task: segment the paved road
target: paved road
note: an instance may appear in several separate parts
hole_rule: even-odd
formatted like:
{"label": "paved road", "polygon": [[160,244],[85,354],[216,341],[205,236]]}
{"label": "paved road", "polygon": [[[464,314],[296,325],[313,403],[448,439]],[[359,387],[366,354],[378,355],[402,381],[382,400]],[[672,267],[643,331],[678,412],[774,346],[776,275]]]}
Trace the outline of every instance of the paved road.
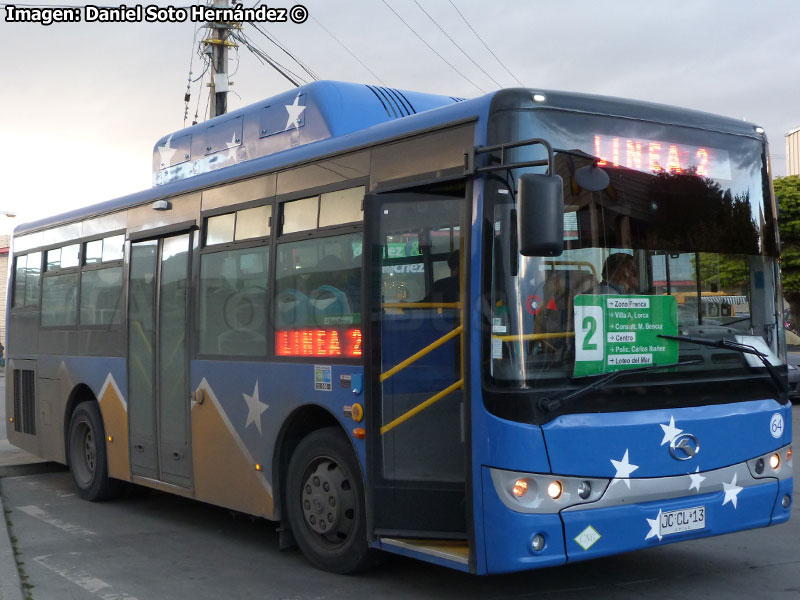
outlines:
{"label": "paved road", "polygon": [[[161,493],[142,491],[125,499],[93,505],[76,498],[68,472],[2,479],[2,487],[6,505],[19,546],[35,600],[64,599],[142,600],[149,599],[285,598],[293,600],[327,598],[491,598],[495,599],[554,598],[566,600],[650,598],[655,599],[737,598],[800,599],[800,516],[795,502],[792,519],[788,524],[716,538],[687,542],[559,568],[513,575],[480,578],[401,558],[392,558],[377,571],[354,577],[335,576],[310,568],[298,552],[279,553],[274,524],[231,515],[228,511]],[[793,421],[795,431],[800,431],[800,407],[796,408]]]}

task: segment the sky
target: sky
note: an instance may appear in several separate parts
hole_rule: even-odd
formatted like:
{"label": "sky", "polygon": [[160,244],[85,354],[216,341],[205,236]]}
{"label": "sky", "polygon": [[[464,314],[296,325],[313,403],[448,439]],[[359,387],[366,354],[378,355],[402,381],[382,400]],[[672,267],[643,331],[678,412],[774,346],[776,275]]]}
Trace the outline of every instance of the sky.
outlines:
{"label": "sky", "polygon": [[[591,93],[659,102],[745,119],[766,128],[774,176],[786,174],[784,133],[800,125],[800,0],[695,0],[649,1],[540,0],[479,2],[474,0],[306,0],[309,18],[305,23],[268,23],[260,25],[322,79],[381,84],[403,89],[474,98],[499,87],[525,87]],[[0,52],[4,58],[0,85],[0,172],[2,179],[0,210],[16,213],[15,219],[0,216],[0,233],[22,223],[150,188],[153,144],[164,135],[190,124],[197,109],[203,121],[208,93],[203,81],[192,84],[189,120],[184,123],[186,82],[201,75],[203,68],[195,52],[203,33],[194,23],[64,23],[48,25],[5,22],[6,12],[0,7]],[[292,85],[272,68],[261,64],[246,47],[231,53],[232,90],[228,102],[230,111],[290,89]],[[265,52],[298,73],[299,67],[251,26],[245,25],[244,32]],[[85,7],[83,3],[59,0],[59,5]],[[491,53],[465,23],[458,11],[467,19]],[[389,5],[413,28],[414,33],[390,10]],[[369,68],[362,66],[326,29]],[[192,0],[175,0],[175,6],[188,6]],[[289,8],[293,4],[277,2],[268,6]],[[473,60],[461,53],[442,30]],[[421,41],[420,37],[433,47],[441,58]]]}

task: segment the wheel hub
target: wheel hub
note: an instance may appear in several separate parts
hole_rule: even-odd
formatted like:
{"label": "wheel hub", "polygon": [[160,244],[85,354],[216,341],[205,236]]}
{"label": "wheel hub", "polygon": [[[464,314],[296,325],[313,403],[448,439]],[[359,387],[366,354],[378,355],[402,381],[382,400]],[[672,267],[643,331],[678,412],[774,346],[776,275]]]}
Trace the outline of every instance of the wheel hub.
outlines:
{"label": "wheel hub", "polygon": [[320,461],[310,473],[303,485],[302,496],[302,504],[304,516],[307,524],[314,531],[324,536],[339,540],[346,538],[352,528],[351,523],[352,519],[353,493],[342,469],[334,462],[328,459]]}

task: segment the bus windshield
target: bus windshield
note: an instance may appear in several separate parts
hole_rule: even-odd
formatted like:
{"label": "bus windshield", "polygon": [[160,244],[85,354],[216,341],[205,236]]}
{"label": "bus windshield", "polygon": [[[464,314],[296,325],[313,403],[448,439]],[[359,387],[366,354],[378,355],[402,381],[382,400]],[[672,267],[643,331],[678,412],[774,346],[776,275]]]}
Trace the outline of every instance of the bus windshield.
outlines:
{"label": "bus windshield", "polygon": [[[779,365],[783,340],[780,315],[775,219],[763,157],[764,145],[757,139],[631,120],[548,110],[513,113],[508,119],[515,139],[546,138],[555,149],[554,170],[564,181],[564,252],[558,257],[523,257],[516,248],[516,207],[511,176],[487,179],[487,222],[493,229],[492,241],[486,244],[487,270],[491,270],[484,315],[487,338],[487,374],[491,389],[525,390],[542,399],[562,396],[591,382],[591,378],[622,370],[665,364],[668,368],[614,378],[614,384],[583,399],[584,410],[623,410],[633,407],[624,390],[636,390],[636,406],[675,404],[776,397],[778,387],[757,356],[669,338],[683,336],[740,343],[754,348]],[[594,162],[609,175],[610,184],[599,193],[581,189],[574,173]],[[544,158],[540,145],[515,150],[514,162]],[[736,396],[729,394],[729,385],[736,385]]]}

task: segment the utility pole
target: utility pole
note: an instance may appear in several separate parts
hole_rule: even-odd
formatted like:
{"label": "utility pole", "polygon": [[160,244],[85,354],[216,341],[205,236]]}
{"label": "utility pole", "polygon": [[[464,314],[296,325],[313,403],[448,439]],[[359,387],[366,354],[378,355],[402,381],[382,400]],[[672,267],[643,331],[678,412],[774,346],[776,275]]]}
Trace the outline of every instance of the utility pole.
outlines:
{"label": "utility pole", "polygon": [[[232,24],[223,22],[206,23],[206,27],[212,28],[212,34],[204,42],[211,51],[211,74],[209,110],[210,119],[227,113],[227,94],[229,86],[227,75],[228,46],[235,45],[227,39]],[[230,8],[230,0],[213,0],[213,6],[217,8]]]}

